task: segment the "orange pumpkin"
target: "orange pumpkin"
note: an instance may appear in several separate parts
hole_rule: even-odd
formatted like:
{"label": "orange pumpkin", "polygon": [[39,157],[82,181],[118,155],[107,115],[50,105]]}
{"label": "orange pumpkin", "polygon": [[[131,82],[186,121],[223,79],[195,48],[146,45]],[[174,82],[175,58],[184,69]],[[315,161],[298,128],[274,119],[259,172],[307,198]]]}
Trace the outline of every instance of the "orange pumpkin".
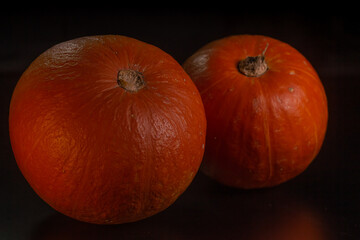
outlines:
{"label": "orange pumpkin", "polygon": [[222,183],[231,186],[241,188],[257,188],[274,186],[284,182],[298,175],[305,170],[316,156],[321,148],[326,130],[328,116],[327,101],[323,86],[316,72],[307,59],[291,46],[278,40],[269,37],[256,35],[237,35],[227,37],[210,43],[200,49],[184,62],[183,66],[197,86],[202,97],[208,122],[207,143],[202,170],[208,175]]}
{"label": "orange pumpkin", "polygon": [[79,38],[56,45],[39,56],[24,73],[16,86],[11,100],[9,121],[11,143],[18,166],[30,185],[42,199],[59,212],[82,221],[101,224],[112,224],[136,221],[153,215],[169,207],[189,185],[197,172],[203,156],[206,130],[206,118],[200,95],[190,78],[178,63],[170,56],[155,46],[124,36],[105,35]]}

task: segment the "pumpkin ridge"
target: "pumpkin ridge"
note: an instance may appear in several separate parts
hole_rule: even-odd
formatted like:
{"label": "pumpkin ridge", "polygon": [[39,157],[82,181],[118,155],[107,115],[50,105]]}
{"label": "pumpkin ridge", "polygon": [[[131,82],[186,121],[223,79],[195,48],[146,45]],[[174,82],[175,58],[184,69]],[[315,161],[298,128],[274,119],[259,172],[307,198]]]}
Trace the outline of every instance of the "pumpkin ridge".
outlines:
{"label": "pumpkin ridge", "polygon": [[312,158],[315,158],[316,155],[318,150],[318,135],[316,123],[313,118],[313,117],[308,109],[306,105],[303,105],[304,108],[309,117],[313,120],[314,130],[315,134],[314,135],[315,143],[314,152]]}
{"label": "pumpkin ridge", "polygon": [[265,95],[261,81],[257,81],[259,86],[259,89],[263,99],[264,99],[264,105],[266,105],[263,110],[264,116],[263,123],[264,135],[267,149],[268,155],[268,161],[269,171],[267,181],[268,181],[272,178],[273,172],[273,163],[271,147],[270,133],[269,118],[269,113],[267,109],[270,107],[268,103],[268,101]]}

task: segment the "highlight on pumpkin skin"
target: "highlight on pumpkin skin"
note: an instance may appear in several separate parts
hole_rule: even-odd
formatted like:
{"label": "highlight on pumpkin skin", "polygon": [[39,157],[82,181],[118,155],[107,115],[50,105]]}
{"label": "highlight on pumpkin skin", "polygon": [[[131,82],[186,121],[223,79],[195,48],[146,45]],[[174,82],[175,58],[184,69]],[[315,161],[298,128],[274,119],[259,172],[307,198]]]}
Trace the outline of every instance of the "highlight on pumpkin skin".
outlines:
{"label": "highlight on pumpkin skin", "polygon": [[184,62],[183,67],[195,83],[201,94],[204,105],[208,123],[206,146],[202,169],[205,174],[226,185],[243,189],[270,187],[283,183],[301,174],[310,164],[320,151],[326,132],[328,115],[326,95],[322,84],[315,70],[307,59],[298,51],[288,44],[269,37],[258,35],[234,35],[208,43],[197,51]]}

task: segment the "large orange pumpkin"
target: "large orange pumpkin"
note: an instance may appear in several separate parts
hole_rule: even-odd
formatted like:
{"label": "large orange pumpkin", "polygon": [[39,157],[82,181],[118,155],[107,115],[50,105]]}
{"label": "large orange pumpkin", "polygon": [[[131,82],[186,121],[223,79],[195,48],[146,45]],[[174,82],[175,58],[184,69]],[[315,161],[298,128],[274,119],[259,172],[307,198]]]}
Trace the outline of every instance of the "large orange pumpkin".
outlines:
{"label": "large orange pumpkin", "polygon": [[305,170],[318,153],[324,140],[328,119],[327,101],[323,86],[316,72],[307,59],[290,45],[269,37],[256,35],[235,35],[214,41],[203,47],[186,60],[183,66],[197,86],[202,97],[208,122],[207,143],[202,170],[208,175],[226,185],[241,188],[257,188],[274,186],[293,178]]}
{"label": "large orange pumpkin", "polygon": [[153,215],[170,206],[189,185],[197,172],[203,157],[206,129],[206,121],[204,109],[198,90],[181,66],[170,56],[155,46],[130,38],[122,36],[107,35],[78,38],[56,45],[39,56],[24,73],[16,86],[11,100],[9,122],[12,148],[19,168],[31,186],[39,196],[55,209],[64,214],[82,221],[103,224],[112,224],[136,221]]}

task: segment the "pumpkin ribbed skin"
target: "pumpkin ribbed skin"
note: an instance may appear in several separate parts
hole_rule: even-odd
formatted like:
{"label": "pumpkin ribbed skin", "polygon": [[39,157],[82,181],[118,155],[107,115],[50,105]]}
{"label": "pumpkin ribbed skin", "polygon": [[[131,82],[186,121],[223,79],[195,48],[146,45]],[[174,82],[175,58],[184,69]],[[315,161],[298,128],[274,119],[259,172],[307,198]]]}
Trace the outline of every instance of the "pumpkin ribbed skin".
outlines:
{"label": "pumpkin ribbed skin", "polygon": [[[171,56],[154,46],[125,36],[108,35],[78,38],[56,45],[39,56],[24,73],[16,86],[11,100],[9,121],[11,143],[18,166],[31,186],[41,198],[58,211],[73,218],[83,221],[101,224],[112,224],[136,221],[153,215],[170,206],[189,185],[197,172],[203,156],[206,128],[205,114],[201,98],[194,84],[179,64]],[[146,85],[137,91],[128,91],[118,85],[117,73],[123,69],[128,69],[141,73]]]}
{"label": "pumpkin ribbed skin", "polygon": [[[186,60],[183,66],[197,86],[202,97],[208,122],[207,143],[202,169],[205,173],[222,183],[231,186],[241,188],[257,188],[274,186],[284,182],[298,175],[305,170],[318,153],[324,140],[328,119],[327,101],[323,86],[316,72],[307,59],[290,45],[269,37],[257,35],[234,35],[207,44]],[[239,72],[238,65],[240,61],[250,56],[261,56],[266,48],[264,55],[268,70],[260,76],[249,77]]]}

